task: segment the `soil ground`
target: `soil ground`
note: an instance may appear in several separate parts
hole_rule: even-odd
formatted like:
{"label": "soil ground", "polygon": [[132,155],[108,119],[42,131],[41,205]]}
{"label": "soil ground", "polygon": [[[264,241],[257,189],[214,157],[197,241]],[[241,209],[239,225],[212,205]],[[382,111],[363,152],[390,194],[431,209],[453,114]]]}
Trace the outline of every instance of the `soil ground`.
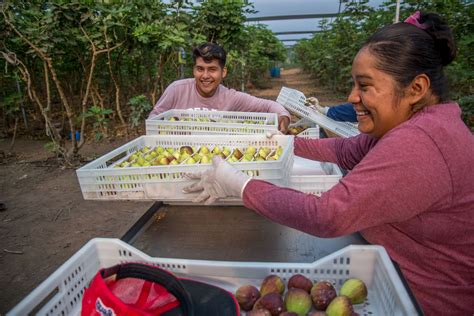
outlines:
{"label": "soil ground", "polygon": [[[0,203],[4,203],[5,209],[0,208],[0,283],[3,287],[0,291],[0,314],[4,314],[51,274],[89,240],[95,237],[107,237],[120,238],[147,210],[153,204],[149,202],[113,201],[87,201],[83,199],[74,169],[59,167],[44,146],[47,141],[32,140],[23,137],[16,139],[13,149],[10,148],[11,139],[0,139]],[[282,86],[298,89],[308,96],[317,96],[321,104],[328,105],[343,102],[344,100],[317,86],[316,81],[299,69],[282,69],[280,78],[271,78],[268,89],[252,89],[246,92],[261,97],[275,100]],[[82,155],[91,159],[98,157],[131,140],[122,137],[114,140],[98,143],[92,142],[85,145],[81,150]]]}

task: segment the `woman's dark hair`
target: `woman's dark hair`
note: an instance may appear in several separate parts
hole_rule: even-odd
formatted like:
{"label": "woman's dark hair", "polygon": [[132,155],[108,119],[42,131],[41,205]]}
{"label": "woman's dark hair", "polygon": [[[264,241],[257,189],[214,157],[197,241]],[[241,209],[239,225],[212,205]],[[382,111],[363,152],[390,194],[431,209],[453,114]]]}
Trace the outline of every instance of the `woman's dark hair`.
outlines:
{"label": "woman's dark hair", "polygon": [[193,60],[195,64],[197,58],[200,57],[206,62],[210,62],[215,59],[218,60],[221,67],[224,68],[226,63],[226,53],[224,49],[216,44],[212,43],[205,43],[200,45],[193,49]]}
{"label": "woman's dark hair", "polygon": [[431,82],[431,90],[439,99],[439,101],[447,101],[448,95],[447,81],[442,68],[452,62],[456,55],[456,49],[452,32],[446,23],[442,21],[439,15],[433,13],[423,14],[422,12],[418,21],[422,25],[423,29],[408,23],[403,22],[390,25],[383,27],[368,39],[364,45],[378,59],[377,68],[382,71],[392,76],[401,88],[407,87],[418,74],[426,74],[429,78]]}

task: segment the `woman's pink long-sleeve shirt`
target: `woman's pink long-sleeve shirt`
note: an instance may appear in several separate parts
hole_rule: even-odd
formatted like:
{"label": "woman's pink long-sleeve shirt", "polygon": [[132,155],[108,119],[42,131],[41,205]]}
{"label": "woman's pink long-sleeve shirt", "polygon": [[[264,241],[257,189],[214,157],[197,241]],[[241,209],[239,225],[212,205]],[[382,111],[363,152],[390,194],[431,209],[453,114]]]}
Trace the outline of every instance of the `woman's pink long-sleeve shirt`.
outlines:
{"label": "woman's pink long-sleeve shirt", "polygon": [[230,89],[220,85],[213,96],[209,97],[202,97],[197,90],[194,77],[189,79],[177,80],[170,84],[158,101],[149,115],[150,118],[168,110],[173,109],[203,108],[222,111],[257,112],[275,113],[279,116],[285,116],[290,117],[289,112],[281,105],[274,101],[255,97],[245,93]]}
{"label": "woman's pink long-sleeve shirt", "polygon": [[251,180],[244,189],[243,198],[245,206],[278,223],[321,237],[335,237],[359,231],[371,243],[384,246],[393,260],[398,262],[414,293],[427,315],[472,315],[474,311],[474,137],[460,118],[461,111],[457,104],[442,104],[425,107],[409,120],[393,129],[378,140],[364,134],[351,138],[336,138],[316,140],[295,139],[295,154],[310,159],[333,162],[350,171],[337,185],[319,197],[289,189],[283,189],[260,180]]}

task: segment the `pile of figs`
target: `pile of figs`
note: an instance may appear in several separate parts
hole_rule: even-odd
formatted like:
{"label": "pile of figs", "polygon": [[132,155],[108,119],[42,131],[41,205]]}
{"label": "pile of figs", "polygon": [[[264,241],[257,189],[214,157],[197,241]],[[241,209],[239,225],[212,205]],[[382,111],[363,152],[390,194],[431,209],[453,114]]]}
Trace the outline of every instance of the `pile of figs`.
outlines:
{"label": "pile of figs", "polygon": [[354,312],[353,305],[362,303],[366,300],[368,293],[367,288],[362,280],[353,278],[346,280],[339,291],[339,295],[331,282],[327,281],[318,281],[314,283],[304,275],[300,274],[295,274],[288,281],[286,285],[282,279],[276,275],[269,275],[263,281],[259,289],[253,285],[244,285],[238,288],[235,295],[241,309],[247,312],[246,316],[321,316],[325,315],[332,316],[351,316],[358,314]]}

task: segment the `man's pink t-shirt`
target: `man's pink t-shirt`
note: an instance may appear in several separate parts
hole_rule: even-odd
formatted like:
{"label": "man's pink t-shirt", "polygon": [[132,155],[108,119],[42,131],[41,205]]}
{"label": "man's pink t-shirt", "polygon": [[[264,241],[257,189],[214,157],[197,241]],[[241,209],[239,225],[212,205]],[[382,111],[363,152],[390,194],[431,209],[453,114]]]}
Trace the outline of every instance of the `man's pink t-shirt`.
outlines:
{"label": "man's pink t-shirt", "polygon": [[424,108],[407,121],[391,130],[379,140],[363,134],[350,138],[336,138],[316,140],[295,139],[295,154],[310,159],[333,162],[350,171],[339,183],[319,197],[289,189],[280,188],[263,181],[250,180],[242,193],[245,206],[278,223],[321,237],[333,237],[359,232],[371,243],[384,246],[393,260],[397,261],[426,315],[472,315],[474,311],[474,137],[460,118],[461,110],[457,104],[439,104]]}
{"label": "man's pink t-shirt", "polygon": [[224,111],[253,112],[275,113],[279,116],[285,116],[290,117],[289,112],[281,105],[277,102],[255,97],[220,85],[213,96],[208,98],[201,96],[197,90],[194,78],[175,81],[170,84],[158,101],[151,112],[149,118],[171,109],[180,109],[201,108]]}

